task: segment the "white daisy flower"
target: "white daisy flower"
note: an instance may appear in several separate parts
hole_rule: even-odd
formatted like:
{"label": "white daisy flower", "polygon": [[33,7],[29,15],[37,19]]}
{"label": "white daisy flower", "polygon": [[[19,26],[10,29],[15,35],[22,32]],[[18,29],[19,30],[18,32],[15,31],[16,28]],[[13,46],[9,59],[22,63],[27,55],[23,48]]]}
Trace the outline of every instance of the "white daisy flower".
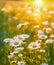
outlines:
{"label": "white daisy flower", "polygon": [[44,28],[44,29],[46,33],[49,33],[53,30],[50,28]]}
{"label": "white daisy flower", "polygon": [[49,44],[54,43],[54,40],[46,40],[46,43],[48,44],[51,43]]}
{"label": "white daisy flower", "polygon": [[48,38],[48,36],[43,34],[44,35],[40,35],[37,37],[43,40]]}
{"label": "white daisy flower", "polygon": [[46,52],[46,51],[41,49],[40,52]]}
{"label": "white daisy flower", "polygon": [[25,38],[29,38],[29,35],[27,34],[22,34],[21,36]]}
{"label": "white daisy flower", "polygon": [[14,51],[23,50],[24,50],[24,47],[19,47],[14,49],[16,50]]}
{"label": "white daisy flower", "polygon": [[8,55],[8,58],[12,58],[14,55],[14,53],[10,53],[10,55]]}
{"label": "white daisy flower", "polygon": [[40,29],[38,32],[38,35],[42,35],[43,33],[42,29],[41,31]]}
{"label": "white daisy flower", "polygon": [[43,63],[40,65],[49,65],[47,63]]}
{"label": "white daisy flower", "polygon": [[21,45],[23,41],[21,40],[15,40],[17,39],[13,40],[9,43],[10,45],[11,46],[16,47]]}
{"label": "white daisy flower", "polygon": [[24,55],[22,54],[17,55],[20,57],[21,57]]}
{"label": "white daisy flower", "polygon": [[33,12],[31,10],[26,10],[28,11],[25,13],[30,14]]}
{"label": "white daisy flower", "polygon": [[54,28],[54,22],[51,23],[52,28]]}
{"label": "white daisy flower", "polygon": [[13,39],[22,40],[22,41],[26,39],[21,35],[18,35],[13,38]]}
{"label": "white daisy flower", "polygon": [[43,21],[42,24],[44,25],[48,25],[48,21]]}
{"label": "white daisy flower", "polygon": [[18,61],[17,65],[25,65],[25,61]]}
{"label": "white daisy flower", "polygon": [[28,25],[30,23],[26,21],[26,22],[22,24],[24,25]]}
{"label": "white daisy flower", "polygon": [[33,27],[35,28],[39,28],[41,26],[37,25],[35,26]]}
{"label": "white daisy flower", "polygon": [[18,24],[17,27],[19,29],[24,25],[22,24]]}
{"label": "white daisy flower", "polygon": [[54,11],[49,11],[49,14],[54,14]]}
{"label": "white daisy flower", "polygon": [[31,42],[28,46],[29,49],[33,50],[37,49],[41,47],[40,43],[36,42]]}
{"label": "white daisy flower", "polygon": [[49,36],[51,37],[49,38],[54,38],[54,34],[53,34]]}
{"label": "white daisy flower", "polygon": [[5,38],[3,41],[7,43],[8,42],[10,42],[14,39],[9,38]]}

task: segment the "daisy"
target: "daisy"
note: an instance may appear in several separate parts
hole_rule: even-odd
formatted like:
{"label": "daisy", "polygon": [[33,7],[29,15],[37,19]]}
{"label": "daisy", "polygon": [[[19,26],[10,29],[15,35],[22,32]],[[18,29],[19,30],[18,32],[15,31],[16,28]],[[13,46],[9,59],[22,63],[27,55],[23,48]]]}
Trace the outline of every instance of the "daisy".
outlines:
{"label": "daisy", "polygon": [[49,11],[49,14],[54,14],[54,11]]}
{"label": "daisy", "polygon": [[21,24],[17,25],[17,28],[20,29],[23,25],[24,24]]}
{"label": "daisy", "polygon": [[30,23],[26,21],[23,25],[28,25]]}
{"label": "daisy", "polygon": [[54,22],[51,23],[52,28],[54,28]]}
{"label": "daisy", "polygon": [[41,47],[40,43],[36,42],[31,42],[28,46],[29,49],[33,50],[37,49]]}
{"label": "daisy", "polygon": [[41,49],[40,52],[46,52],[46,51]]}
{"label": "daisy", "polygon": [[46,40],[46,43],[49,44],[50,42],[50,44],[54,42],[54,40]]}
{"label": "daisy", "polygon": [[37,37],[43,40],[48,38],[48,36],[43,34],[41,35],[40,35]]}
{"label": "daisy", "polygon": [[39,28],[39,25],[35,25],[37,26],[34,26],[34,28]]}
{"label": "daisy", "polygon": [[10,53],[10,55],[8,55],[8,58],[12,58],[14,55],[14,53]]}
{"label": "daisy", "polygon": [[15,40],[17,39],[13,40],[9,43],[10,45],[11,46],[16,47],[21,45],[23,41],[21,40]]}
{"label": "daisy", "polygon": [[42,29],[41,31],[40,29],[38,32],[38,35],[42,35],[43,33]]}
{"label": "daisy", "polygon": [[42,24],[44,25],[48,25],[48,21],[43,21]]}
{"label": "daisy", "polygon": [[28,11],[25,13],[30,14],[33,12],[31,10],[26,10]]}
{"label": "daisy", "polygon": [[40,65],[49,65],[47,63],[43,63]]}
{"label": "daisy", "polygon": [[54,34],[53,34],[49,36],[51,37],[49,38],[54,38]]}
{"label": "daisy", "polygon": [[14,49],[16,50],[14,51],[23,50],[24,50],[24,47],[19,47]]}
{"label": "daisy", "polygon": [[44,28],[44,29],[46,33],[49,33],[53,30],[50,28]]}
{"label": "daisy", "polygon": [[7,43],[8,42],[10,42],[14,39],[8,38],[4,39],[3,41]]}
{"label": "daisy", "polygon": [[17,55],[20,57],[21,57],[24,55],[22,54]]}
{"label": "daisy", "polygon": [[17,65],[25,65],[25,62],[23,61],[18,61]]}

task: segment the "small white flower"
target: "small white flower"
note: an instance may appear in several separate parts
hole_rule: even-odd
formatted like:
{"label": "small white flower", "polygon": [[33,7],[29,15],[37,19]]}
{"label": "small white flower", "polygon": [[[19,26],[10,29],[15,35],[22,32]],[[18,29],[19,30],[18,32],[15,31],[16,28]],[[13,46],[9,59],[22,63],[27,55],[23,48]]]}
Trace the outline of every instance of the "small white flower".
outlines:
{"label": "small white flower", "polygon": [[29,49],[33,50],[37,49],[41,47],[40,43],[36,42],[31,42],[28,46]]}
{"label": "small white flower", "polygon": [[42,24],[44,25],[48,25],[48,21],[43,21]]}
{"label": "small white flower", "polygon": [[41,40],[46,39],[49,37],[46,35],[39,35],[38,38],[43,39]]}
{"label": "small white flower", "polygon": [[14,55],[14,53],[10,53],[10,55],[8,55],[8,58],[12,58]]}
{"label": "small white flower", "polygon": [[9,38],[5,38],[3,41],[7,43],[8,42],[10,42],[14,39]]}
{"label": "small white flower", "polygon": [[46,51],[41,49],[40,52],[46,52]]}
{"label": "small white flower", "polygon": [[49,38],[54,38],[54,34],[53,34],[49,36],[51,37]]}
{"label": "small white flower", "polygon": [[14,54],[18,53],[18,50],[16,50],[13,52]]}
{"label": "small white flower", "polygon": [[30,23],[26,21],[26,22],[22,24],[24,25],[28,25]]}
{"label": "small white flower", "polygon": [[44,29],[46,33],[49,33],[53,30],[50,28],[44,28]]}
{"label": "small white flower", "polygon": [[46,43],[49,44],[50,42],[50,44],[54,42],[54,40],[46,40]]}
{"label": "small white flower", "polygon": [[23,61],[18,61],[17,65],[25,65],[25,62]]}
{"label": "small white flower", "polygon": [[54,11],[49,11],[49,14],[54,14]]}
{"label": "small white flower", "polygon": [[9,43],[10,45],[11,46],[16,47],[21,45],[23,41],[19,40],[15,40],[17,39],[13,40]]}
{"label": "small white flower", "polygon": [[24,47],[19,47],[14,49],[16,50],[14,51],[23,50],[24,50]]}
{"label": "small white flower", "polygon": [[28,11],[25,13],[30,14],[33,12],[31,10],[26,10]]}
{"label": "small white flower", "polygon": [[20,57],[21,57],[24,55],[22,54],[17,55]]}
{"label": "small white flower", "polygon": [[37,26],[34,26],[34,28],[39,28],[39,25],[35,25]]}
{"label": "small white flower", "polygon": [[54,28],[54,22],[51,23],[52,28]]}
{"label": "small white flower", "polygon": [[18,24],[17,27],[19,29],[24,25],[22,24]]}
{"label": "small white flower", "polygon": [[49,65],[47,63],[43,63],[40,65]]}
{"label": "small white flower", "polygon": [[42,35],[43,33],[42,29],[41,31],[40,29],[38,32],[38,35]]}

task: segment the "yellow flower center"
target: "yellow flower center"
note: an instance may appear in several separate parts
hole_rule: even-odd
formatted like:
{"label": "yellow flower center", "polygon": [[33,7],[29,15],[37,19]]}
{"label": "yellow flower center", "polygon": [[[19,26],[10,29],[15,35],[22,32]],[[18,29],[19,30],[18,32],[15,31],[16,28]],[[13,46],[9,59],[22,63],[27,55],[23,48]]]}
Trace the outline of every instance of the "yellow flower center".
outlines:
{"label": "yellow flower center", "polygon": [[20,43],[18,42],[14,42],[15,45],[18,45]]}

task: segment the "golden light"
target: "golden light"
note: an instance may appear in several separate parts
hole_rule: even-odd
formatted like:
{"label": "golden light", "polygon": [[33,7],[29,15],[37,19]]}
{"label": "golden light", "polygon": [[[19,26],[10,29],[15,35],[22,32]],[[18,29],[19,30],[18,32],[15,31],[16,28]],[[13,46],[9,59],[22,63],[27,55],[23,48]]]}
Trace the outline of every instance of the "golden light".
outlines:
{"label": "golden light", "polygon": [[36,4],[39,6],[42,5],[42,0],[36,0]]}

